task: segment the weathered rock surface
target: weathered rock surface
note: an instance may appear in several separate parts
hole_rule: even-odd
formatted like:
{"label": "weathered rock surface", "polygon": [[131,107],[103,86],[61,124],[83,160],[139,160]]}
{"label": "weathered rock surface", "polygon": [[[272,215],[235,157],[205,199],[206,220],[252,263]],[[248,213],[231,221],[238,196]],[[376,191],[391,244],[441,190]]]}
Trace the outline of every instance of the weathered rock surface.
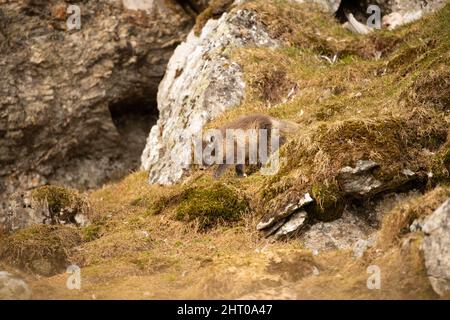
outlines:
{"label": "weathered rock surface", "polygon": [[374,169],[378,168],[380,166],[378,164],[372,161],[368,160],[358,160],[354,168],[350,167],[346,167],[342,168],[339,174],[338,179],[343,189],[346,194],[361,197],[376,193],[382,186],[382,183],[375,178],[372,173]]}
{"label": "weathered rock surface", "polygon": [[31,298],[31,292],[27,284],[21,279],[12,275],[9,273],[4,271],[0,271],[0,300],[27,300]]}
{"label": "weathered rock surface", "polygon": [[279,210],[275,207],[274,210],[270,210],[267,215],[262,218],[260,222],[257,226],[257,230],[263,230],[271,227],[277,224],[281,221],[288,217],[290,217],[293,213],[298,211],[314,201],[308,192],[299,198],[295,198],[292,200],[287,202],[283,209]]}
{"label": "weathered rock surface", "polygon": [[302,230],[306,223],[308,214],[304,211],[300,211],[293,214],[278,230],[273,237],[277,240],[292,237],[296,235]]}
{"label": "weathered rock surface", "polygon": [[[306,231],[300,235],[299,239],[305,247],[317,252],[340,249],[355,249],[355,255],[363,250],[354,246],[359,242],[368,240],[370,236],[376,229],[369,227],[366,221],[358,217],[353,213],[346,210],[341,218],[330,222],[319,222],[313,225]],[[370,241],[366,244],[369,245]]]}
{"label": "weathered rock surface", "polygon": [[449,199],[441,205],[434,213],[427,217],[422,226],[422,230],[425,234],[425,236],[422,247],[424,253],[425,263],[429,279],[432,286],[436,293],[440,295],[448,294],[450,291],[450,199]]}
{"label": "weathered rock surface", "polygon": [[158,96],[158,107],[160,115],[157,125],[153,127],[147,141],[147,144],[142,156],[142,166],[145,170],[149,170],[149,183],[171,184],[179,181],[184,175],[189,166],[191,154],[190,141],[191,137],[199,133],[205,124],[219,115],[226,110],[239,105],[243,98],[245,86],[241,67],[229,59],[229,55],[232,49],[240,47],[251,47],[258,46],[277,47],[277,41],[270,38],[263,24],[259,21],[255,12],[244,10],[240,10],[230,13],[225,13],[219,20],[209,20],[198,38],[192,31],[188,36],[187,40],[177,48],[169,63],[165,76],[159,87]]}
{"label": "weathered rock surface", "polygon": [[121,1],[76,1],[81,11],[81,30],[67,30],[65,10],[67,6],[64,2],[53,0],[44,2],[26,1],[1,2],[0,11],[0,213],[8,207],[6,200],[8,195],[18,190],[25,190],[48,183],[65,185],[80,188],[90,188],[100,185],[108,180],[120,177],[139,166],[139,159],[152,124],[156,121],[157,111],[155,104],[157,87],[164,74],[166,65],[176,46],[184,39],[194,23],[194,17],[175,1],[139,1],[150,6],[146,11],[124,10]]}
{"label": "weathered rock surface", "polygon": [[69,192],[62,188],[56,188],[61,190],[51,191],[56,192],[63,190],[68,193],[56,194],[43,198],[39,198],[33,195],[32,191],[19,191],[11,195],[9,199],[9,205],[4,214],[0,216],[0,230],[9,233],[38,224],[50,224],[73,225],[80,227],[86,226],[90,223],[87,215],[89,210],[89,206],[86,201],[78,194],[73,191]]}

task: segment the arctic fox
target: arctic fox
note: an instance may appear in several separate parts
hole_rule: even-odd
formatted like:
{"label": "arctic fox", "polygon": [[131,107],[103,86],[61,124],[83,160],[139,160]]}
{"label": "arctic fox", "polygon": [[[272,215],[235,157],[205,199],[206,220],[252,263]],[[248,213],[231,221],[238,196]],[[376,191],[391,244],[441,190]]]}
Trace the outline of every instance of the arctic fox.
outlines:
{"label": "arctic fox", "polygon": [[[211,154],[219,165],[213,176],[217,178],[221,176],[227,168],[234,165],[238,176],[245,176],[245,164],[256,164],[261,165],[265,163],[267,159],[255,159],[256,152],[251,152],[263,148],[266,152],[266,154],[275,152],[276,147],[272,143],[273,139],[277,133],[279,140],[277,140],[278,147],[285,142],[287,135],[295,132],[300,128],[299,124],[289,121],[277,119],[263,114],[252,114],[240,117],[226,124],[219,128],[210,130],[216,133],[215,135],[204,135],[202,142],[203,150],[210,150]],[[205,165],[212,165],[215,163],[202,163]],[[220,137],[220,140],[217,139],[217,133]],[[232,133],[232,137],[228,136]]]}

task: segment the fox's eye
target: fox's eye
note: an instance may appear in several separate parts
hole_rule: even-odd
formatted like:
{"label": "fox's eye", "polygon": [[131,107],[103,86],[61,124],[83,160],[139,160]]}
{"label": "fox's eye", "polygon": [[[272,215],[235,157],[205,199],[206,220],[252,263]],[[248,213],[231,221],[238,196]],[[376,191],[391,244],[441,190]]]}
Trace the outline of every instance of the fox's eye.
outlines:
{"label": "fox's eye", "polygon": [[215,137],[213,136],[210,137],[210,142],[214,142],[215,141]]}

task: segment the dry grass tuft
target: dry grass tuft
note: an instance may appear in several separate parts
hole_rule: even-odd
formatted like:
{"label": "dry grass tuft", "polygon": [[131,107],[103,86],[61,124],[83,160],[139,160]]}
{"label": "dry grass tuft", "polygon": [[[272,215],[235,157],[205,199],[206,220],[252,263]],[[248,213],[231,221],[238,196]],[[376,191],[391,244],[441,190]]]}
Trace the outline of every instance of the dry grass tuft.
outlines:
{"label": "dry grass tuft", "polygon": [[49,276],[62,272],[69,265],[71,249],[81,243],[81,237],[77,229],[63,226],[38,225],[21,231],[0,240],[0,259],[12,266],[40,275]]}

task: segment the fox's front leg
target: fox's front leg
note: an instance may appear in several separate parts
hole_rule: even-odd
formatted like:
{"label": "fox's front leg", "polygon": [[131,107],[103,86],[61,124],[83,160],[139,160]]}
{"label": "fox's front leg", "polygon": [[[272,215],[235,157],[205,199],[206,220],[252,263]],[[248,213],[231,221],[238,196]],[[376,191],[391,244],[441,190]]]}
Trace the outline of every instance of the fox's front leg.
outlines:
{"label": "fox's front leg", "polygon": [[246,177],[247,175],[245,173],[245,165],[243,164],[238,164],[240,165],[236,165],[235,168],[236,174],[240,177]]}
{"label": "fox's front leg", "polygon": [[219,178],[221,177],[225,170],[231,166],[230,164],[220,164],[214,174],[214,178],[218,179]]}

